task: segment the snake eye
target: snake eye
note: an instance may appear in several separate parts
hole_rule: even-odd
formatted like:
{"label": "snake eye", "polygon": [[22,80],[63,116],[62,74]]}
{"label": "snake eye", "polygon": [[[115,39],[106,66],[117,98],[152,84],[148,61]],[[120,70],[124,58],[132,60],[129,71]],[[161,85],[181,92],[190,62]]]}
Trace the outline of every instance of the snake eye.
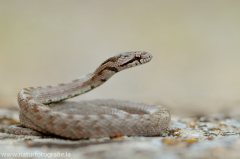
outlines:
{"label": "snake eye", "polygon": [[135,58],[140,59],[141,57],[141,55],[140,54],[136,54],[135,57]]}

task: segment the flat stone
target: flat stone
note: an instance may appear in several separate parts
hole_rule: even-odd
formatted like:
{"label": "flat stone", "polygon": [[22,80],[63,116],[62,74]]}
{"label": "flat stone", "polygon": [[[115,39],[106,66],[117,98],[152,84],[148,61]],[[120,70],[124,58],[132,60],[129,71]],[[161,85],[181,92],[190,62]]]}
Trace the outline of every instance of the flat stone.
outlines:
{"label": "flat stone", "polygon": [[232,158],[238,158],[240,150],[240,131],[239,118],[238,116],[234,116],[226,118],[225,114],[212,115],[199,117],[182,118],[174,116],[172,118],[172,123],[170,129],[165,132],[163,136],[155,137],[128,137],[126,136],[114,138],[104,138],[84,140],[71,140],[48,136],[43,137],[35,136],[13,135],[8,133],[8,127],[13,124],[18,123],[18,110],[4,109],[0,109],[0,153],[1,157],[7,158],[7,155],[13,155],[15,152],[15,158],[29,157],[49,157],[60,158],[65,157],[89,159],[90,158],[114,158],[118,159],[123,158],[129,159],[136,158],[152,158],[161,159],[165,158],[172,159],[217,158],[221,159]]}

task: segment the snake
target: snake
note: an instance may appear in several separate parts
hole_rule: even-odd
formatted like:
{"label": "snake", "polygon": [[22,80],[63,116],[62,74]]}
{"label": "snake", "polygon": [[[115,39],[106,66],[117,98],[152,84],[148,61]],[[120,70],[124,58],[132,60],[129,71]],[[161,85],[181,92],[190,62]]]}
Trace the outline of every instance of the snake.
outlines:
{"label": "snake", "polygon": [[96,88],[104,83],[115,74],[123,70],[136,66],[142,65],[151,61],[152,57],[150,53],[143,51],[136,51],[132,52],[126,52],[110,57],[94,70],[87,74],[70,82],[56,85],[52,85],[44,87],[31,87],[25,88],[18,93],[18,104],[20,108],[19,115],[20,125],[11,126],[10,133],[18,135],[36,135],[36,136],[45,134],[49,135],[53,135],[65,138],[74,139],[83,139],[107,137],[126,136],[158,136],[163,134],[169,127],[171,119],[171,116],[168,110],[164,106],[112,99],[97,99],[81,101],[77,102],[73,101],[64,101],[67,99],[80,95]]}

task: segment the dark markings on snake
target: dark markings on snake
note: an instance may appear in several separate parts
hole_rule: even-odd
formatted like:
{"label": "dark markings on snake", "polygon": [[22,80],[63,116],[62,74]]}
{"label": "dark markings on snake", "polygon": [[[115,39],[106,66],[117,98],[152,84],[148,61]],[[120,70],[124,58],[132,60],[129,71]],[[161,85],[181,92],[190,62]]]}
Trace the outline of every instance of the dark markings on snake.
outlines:
{"label": "dark markings on snake", "polygon": [[116,73],[119,72],[117,68],[113,67],[107,67],[104,69],[106,69],[116,72]]}
{"label": "dark markings on snake", "polygon": [[106,82],[108,80],[104,79],[101,79],[101,82]]}
{"label": "dark markings on snake", "polygon": [[98,75],[102,75],[104,70],[108,70],[116,72],[116,73],[119,72],[117,68],[113,67],[107,67],[105,68],[98,73]]}
{"label": "dark markings on snake", "polygon": [[101,64],[101,66],[109,62],[116,62],[117,61],[117,57],[112,57],[108,59]]}
{"label": "dark markings on snake", "polygon": [[121,66],[122,67],[127,65],[135,61],[136,60],[138,60],[141,65],[140,59],[136,58],[133,59],[119,66]]}

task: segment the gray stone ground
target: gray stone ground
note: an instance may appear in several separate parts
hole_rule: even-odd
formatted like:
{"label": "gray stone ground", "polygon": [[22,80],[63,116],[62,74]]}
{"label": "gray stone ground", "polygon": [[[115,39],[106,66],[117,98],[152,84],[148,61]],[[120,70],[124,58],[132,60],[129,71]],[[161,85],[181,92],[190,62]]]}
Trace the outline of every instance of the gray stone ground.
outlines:
{"label": "gray stone ground", "polygon": [[[8,131],[9,125],[18,123],[18,110],[14,109],[0,109],[0,158],[22,158],[21,155],[27,157],[32,156],[29,158],[71,158],[81,158],[86,159],[93,158],[100,159],[104,158],[129,159],[135,158],[162,159],[198,159],[213,158],[219,159],[240,158],[240,115],[229,115],[221,114],[205,116],[184,118],[176,117],[172,117],[172,121],[171,126],[167,132],[161,137],[129,137],[107,138],[83,140],[69,140],[47,136],[46,137],[20,136],[9,134]],[[5,155],[19,155],[16,157],[12,156],[12,157]]]}

